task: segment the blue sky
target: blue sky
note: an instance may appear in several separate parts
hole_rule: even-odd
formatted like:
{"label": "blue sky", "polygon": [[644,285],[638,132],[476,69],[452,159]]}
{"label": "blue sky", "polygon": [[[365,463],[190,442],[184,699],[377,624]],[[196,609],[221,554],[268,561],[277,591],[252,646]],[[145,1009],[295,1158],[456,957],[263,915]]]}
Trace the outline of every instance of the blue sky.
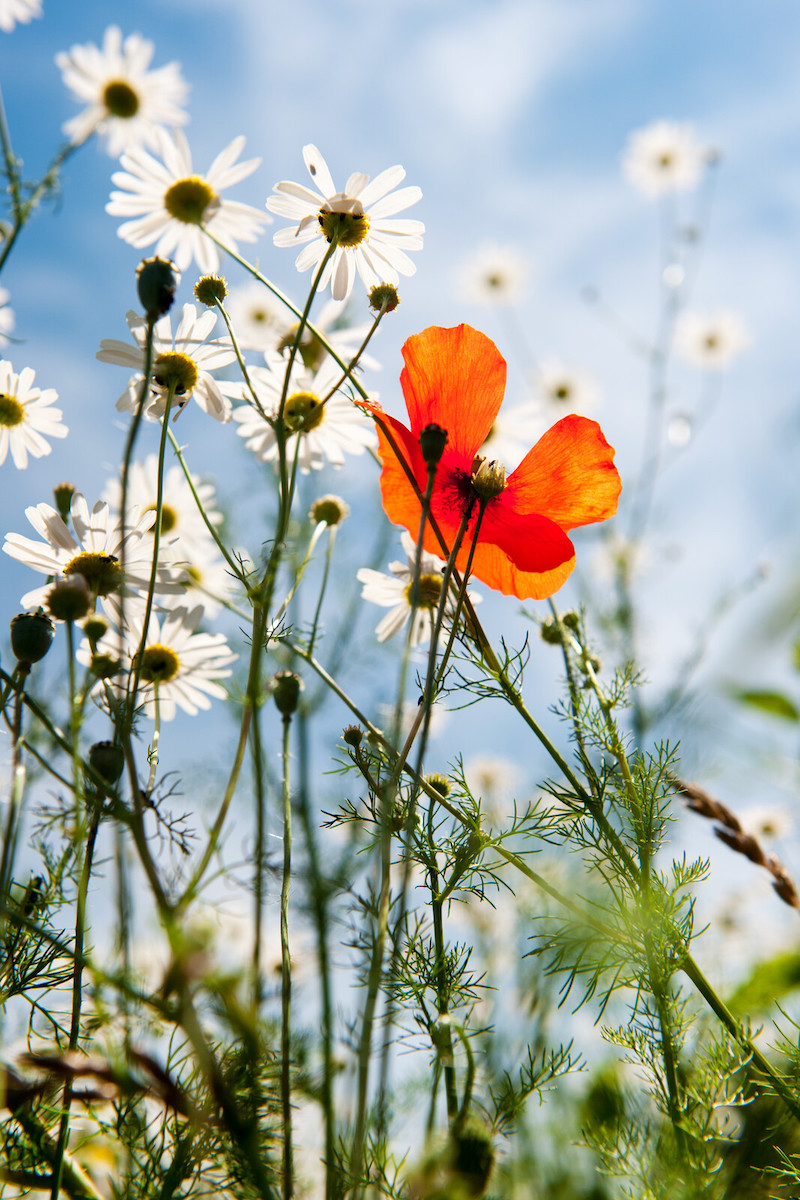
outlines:
{"label": "blue sky", "polygon": [[[191,87],[189,138],[198,170],[240,132],[263,165],[235,194],[260,207],[276,179],[303,179],[302,144],[319,145],[337,179],[401,162],[425,195],[412,214],[428,228],[414,279],[402,282],[402,305],[382,330],[377,350],[385,368],[378,385],[386,407],[399,411],[399,348],[406,336],[429,325],[468,321],[484,329],[511,358],[513,349],[503,318],[464,301],[457,284],[460,265],[484,242],[511,243],[532,265],[531,285],[519,316],[533,351],[593,372],[605,398],[598,415],[618,454],[624,480],[636,470],[646,392],[644,370],[617,335],[580,299],[583,286],[596,285],[628,322],[648,336],[654,320],[659,275],[657,206],[636,194],[621,178],[618,161],[629,131],[661,117],[693,121],[701,139],[723,153],[695,299],[696,307],[739,309],[753,332],[753,346],[730,373],[713,421],[665,479],[656,510],[650,569],[642,581],[651,675],[664,679],[713,601],[766,560],[772,564],[774,596],[784,578],[796,511],[798,247],[800,107],[795,58],[800,12],[789,0],[737,6],[712,0],[343,0],[337,3],[194,0],[44,0],[45,17],[0,38],[3,89],[14,145],[36,177],[58,142],[61,123],[76,112],[52,60],[57,51],[100,38],[111,22],[156,42],[155,66],[177,58]],[[26,230],[4,273],[23,343],[7,351],[16,366],[32,365],[42,386],[56,386],[72,436],[24,474],[3,466],[2,528],[27,533],[24,506],[49,498],[52,485],[66,476],[93,499],[118,461],[123,436],[112,410],[125,374],[93,359],[101,337],[125,337],[124,312],[135,303],[134,270],[140,254],[116,237],[117,221],[104,212],[114,163],[91,144],[68,165],[58,206],[42,211]],[[196,471],[214,471],[219,461],[219,429],[196,414],[181,432]],[[269,231],[258,247],[263,267],[299,299],[304,288],[288,254],[273,249]],[[10,612],[33,581],[27,569],[4,559],[0,587]],[[712,675],[723,680],[741,628],[734,617],[711,650]],[[676,412],[692,404],[700,386],[694,373],[677,371],[669,401]],[[515,602],[493,598],[485,607],[497,631],[515,625]],[[524,379],[512,360],[508,399],[522,398]],[[752,627],[763,594],[743,607],[741,623]],[[557,667],[541,667],[549,688]],[[191,298],[188,276],[180,299]]]}

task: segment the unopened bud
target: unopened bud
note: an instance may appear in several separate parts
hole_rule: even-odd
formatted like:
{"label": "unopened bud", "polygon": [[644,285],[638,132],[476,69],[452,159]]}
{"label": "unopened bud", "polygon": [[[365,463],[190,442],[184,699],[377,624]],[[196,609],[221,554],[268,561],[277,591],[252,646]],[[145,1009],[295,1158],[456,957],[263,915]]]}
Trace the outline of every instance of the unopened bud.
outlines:
{"label": "unopened bud", "polygon": [[225,300],[228,290],[226,280],[220,276],[209,274],[201,277],[194,286],[194,295],[201,303],[208,307],[214,307],[217,303],[221,303]]}
{"label": "unopened bud", "polygon": [[448,438],[447,430],[437,424],[432,423],[423,428],[419,437],[420,448],[427,467],[433,467],[437,466],[443,454]]}
{"label": "unopened bud", "polygon": [[124,765],[124,754],[121,746],[110,741],[102,741],[91,745],[88,754],[88,760],[92,769],[103,781],[112,786],[118,781],[122,773]]}
{"label": "unopened bud", "polygon": [[472,465],[471,483],[474,490],[481,500],[487,501],[499,496],[506,486],[506,474],[503,465],[493,460],[488,460],[480,456],[476,456]]}
{"label": "unopened bud", "polygon": [[286,670],[275,673],[271,682],[271,687],[277,708],[284,717],[289,717],[296,711],[300,693],[303,688],[303,683],[299,676],[290,670]]}
{"label": "unopened bud", "polygon": [[54,487],[54,492],[55,506],[62,520],[67,523],[70,513],[71,501],[75,491],[74,485],[68,482],[64,482]]}
{"label": "unopened bud", "polygon": [[314,501],[309,514],[310,520],[315,524],[325,523],[330,527],[338,526],[346,519],[350,511],[349,507],[343,499],[332,494],[327,494]]}
{"label": "unopened bud", "polygon": [[345,743],[353,748],[357,748],[361,743],[363,739],[363,730],[357,725],[351,725],[344,728],[342,736]]}
{"label": "unopened bud", "polygon": [[386,283],[382,283],[372,287],[369,294],[369,305],[374,311],[380,312],[382,308],[385,313],[394,311],[400,303],[399,295],[396,288],[392,285]]}
{"label": "unopened bud", "polygon": [[172,260],[157,257],[152,257],[141,261],[136,271],[138,296],[147,317],[152,319],[165,315],[173,305],[177,288],[180,282],[180,274]]}
{"label": "unopened bud", "polygon": [[54,622],[40,609],[37,613],[22,613],[14,617],[10,623],[10,636],[12,651],[20,664],[28,666],[42,659],[50,649],[55,633]]}
{"label": "unopened bud", "polygon": [[59,620],[73,622],[84,617],[93,610],[95,601],[84,576],[77,572],[69,576],[58,579],[47,594],[46,602],[48,610],[52,616]]}

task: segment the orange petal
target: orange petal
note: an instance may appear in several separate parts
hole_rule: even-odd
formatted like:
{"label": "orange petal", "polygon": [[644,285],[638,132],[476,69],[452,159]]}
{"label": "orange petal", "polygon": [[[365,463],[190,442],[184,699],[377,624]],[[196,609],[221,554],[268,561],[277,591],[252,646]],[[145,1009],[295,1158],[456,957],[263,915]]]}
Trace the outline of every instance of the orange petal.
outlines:
{"label": "orange petal", "polygon": [[396,524],[405,525],[416,539],[418,533],[421,510],[421,505],[401,459],[408,465],[421,492],[425,492],[427,472],[418,442],[413,435],[403,424],[387,414],[383,413],[377,427],[380,455],[383,465],[380,482],[383,505],[389,520]]}
{"label": "orange petal", "polygon": [[483,334],[469,326],[463,324],[453,328],[431,327],[407,339],[402,351],[406,365],[401,374],[401,384],[406,401],[412,431],[417,437],[426,424],[435,423],[447,430],[449,447],[471,458],[485,440],[496,418],[504,395],[506,379],[506,364],[493,342]]}
{"label": "orange petal", "polygon": [[605,519],[615,514],[621,487],[620,477],[613,464],[614,450],[607,442],[597,422],[575,415],[570,415],[557,422],[536,444],[510,476],[503,497],[518,513],[535,512],[547,517],[566,530]]}
{"label": "orange petal", "polygon": [[[575,554],[552,569],[540,572],[521,570],[500,547],[487,542],[479,542],[473,561],[471,578],[476,578],[505,595],[513,595],[521,599],[544,599],[555,593],[564,583],[571,573],[575,565]],[[459,555],[459,568],[465,570],[468,550]]]}

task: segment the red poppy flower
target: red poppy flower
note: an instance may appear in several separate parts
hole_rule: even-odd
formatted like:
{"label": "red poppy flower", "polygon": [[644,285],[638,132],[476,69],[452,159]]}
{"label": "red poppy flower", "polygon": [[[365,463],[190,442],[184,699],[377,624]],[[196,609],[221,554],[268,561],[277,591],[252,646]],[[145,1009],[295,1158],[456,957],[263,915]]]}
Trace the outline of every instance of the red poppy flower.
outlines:
{"label": "red poppy flower", "polygon": [[[418,442],[421,431],[431,423],[442,427],[449,436],[436,473],[430,511],[449,547],[454,544],[465,513],[471,509],[471,517],[455,564],[461,572],[466,568],[480,507],[474,483],[478,451],[488,436],[503,400],[507,365],[492,341],[474,328],[462,324],[454,328],[432,327],[408,339],[403,348],[405,366],[400,377],[411,428],[377,409],[383,507],[391,521],[404,526],[417,538],[422,507],[406,469],[414,478],[421,494],[425,493],[428,471]],[[575,565],[575,551],[566,531],[613,516],[622,484],[613,462],[614,453],[596,422],[572,414],[555,423],[504,481],[498,494],[486,500],[472,562],[472,575],[505,594],[540,599],[551,595],[564,583]],[[431,525],[425,524],[424,549],[441,555],[442,549]]]}

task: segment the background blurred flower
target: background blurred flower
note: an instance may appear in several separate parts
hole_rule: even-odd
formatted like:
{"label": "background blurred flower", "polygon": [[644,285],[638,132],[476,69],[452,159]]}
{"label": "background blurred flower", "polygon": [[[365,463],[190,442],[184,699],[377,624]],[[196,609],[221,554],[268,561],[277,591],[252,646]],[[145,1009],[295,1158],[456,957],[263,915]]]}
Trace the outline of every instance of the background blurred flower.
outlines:
{"label": "background blurred flower", "polygon": [[694,127],[689,123],[680,123],[664,120],[659,120],[630,134],[622,158],[622,174],[636,189],[648,196],[654,197],[665,193],[691,190],[697,186],[709,157],[708,150],[697,142]]}
{"label": "background blurred flower", "polygon": [[76,99],[89,105],[83,111],[63,125],[64,133],[75,143],[82,143],[96,130],[100,133],[108,153],[116,158],[126,150],[142,145],[158,150],[157,128],[184,124],[189,119],[181,106],[187,100],[188,88],[181,76],[179,63],[174,62],[153,71],[148,70],[155,46],[136,32],[123,41],[120,29],[112,25],[105,30],[102,49],[93,44],[75,45],[69,51],[56,54],[56,64],[61,70],[65,84]]}
{"label": "background blurred flower", "polygon": [[23,24],[30,22],[34,18],[42,17],[42,0],[0,0],[0,30],[11,33],[16,22]]}
{"label": "background blurred flower", "polygon": [[599,395],[595,382],[588,373],[567,366],[557,359],[543,361],[537,370],[536,385],[538,394],[550,410],[550,417],[573,413],[584,414],[593,410],[598,403]]}
{"label": "background blurred flower", "polygon": [[465,300],[489,306],[514,305],[523,298],[529,273],[529,265],[517,249],[510,246],[487,245],[478,249],[473,257],[463,265],[459,274],[459,286]]}
{"label": "background blurred flower", "polygon": [[0,287],[0,344],[9,341],[9,336],[13,331],[15,324],[15,317],[13,309],[9,306],[10,294],[5,288]]}
{"label": "background blurred flower", "polygon": [[745,322],[738,313],[728,310],[721,310],[713,313],[705,314],[693,312],[682,312],[678,319],[675,332],[675,351],[690,364],[707,369],[723,369],[750,345],[751,339]]}

